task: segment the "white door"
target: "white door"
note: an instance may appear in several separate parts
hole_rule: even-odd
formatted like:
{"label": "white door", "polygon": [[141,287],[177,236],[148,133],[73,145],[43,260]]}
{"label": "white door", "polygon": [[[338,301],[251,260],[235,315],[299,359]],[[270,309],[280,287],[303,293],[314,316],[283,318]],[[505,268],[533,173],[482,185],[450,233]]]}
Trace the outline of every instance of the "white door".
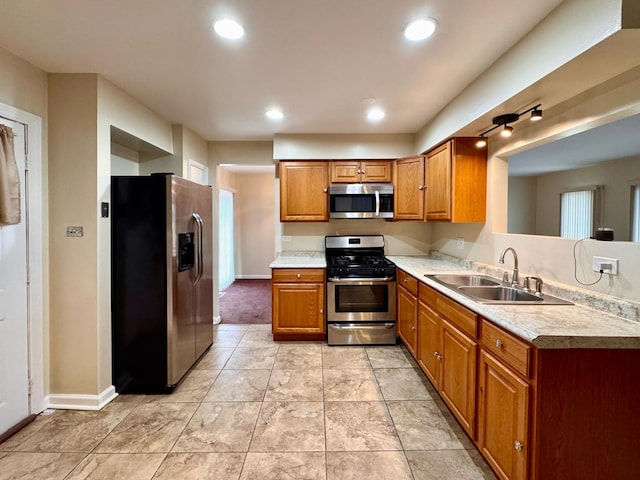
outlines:
{"label": "white door", "polygon": [[20,224],[0,227],[0,435],[30,415],[29,376],[28,303],[27,268],[27,214],[25,204],[25,128],[19,123],[0,119],[0,123],[11,127],[16,135],[14,139],[14,149],[20,175],[21,208],[22,214]]}

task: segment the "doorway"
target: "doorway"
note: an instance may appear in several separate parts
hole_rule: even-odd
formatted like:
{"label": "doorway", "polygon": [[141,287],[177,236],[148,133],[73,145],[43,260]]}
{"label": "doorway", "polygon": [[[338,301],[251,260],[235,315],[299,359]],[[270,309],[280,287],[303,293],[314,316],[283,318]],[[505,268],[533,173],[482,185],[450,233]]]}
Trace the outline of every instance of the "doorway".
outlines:
{"label": "doorway", "polygon": [[220,165],[218,180],[220,195],[220,248],[220,313],[221,323],[233,324],[271,323],[271,307],[270,264],[275,256],[275,167],[271,165],[227,165]]}
{"label": "doorway", "polygon": [[42,308],[43,294],[42,271],[42,246],[41,141],[41,119],[34,115],[0,103],[0,125],[13,136],[11,145],[5,144],[15,159],[18,171],[20,198],[20,216],[17,224],[0,226],[0,438],[12,433],[26,424],[38,413],[44,409],[43,327]]}

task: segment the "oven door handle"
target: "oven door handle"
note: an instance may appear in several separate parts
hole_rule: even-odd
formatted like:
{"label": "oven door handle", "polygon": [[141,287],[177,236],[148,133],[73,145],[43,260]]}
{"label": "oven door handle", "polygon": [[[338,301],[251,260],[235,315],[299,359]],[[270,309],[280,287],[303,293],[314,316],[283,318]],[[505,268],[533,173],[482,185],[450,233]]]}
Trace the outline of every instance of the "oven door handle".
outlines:
{"label": "oven door handle", "polygon": [[365,282],[379,282],[377,283],[395,281],[395,277],[389,276],[388,277],[374,278],[349,278],[329,277],[327,282],[338,283],[344,283]]}

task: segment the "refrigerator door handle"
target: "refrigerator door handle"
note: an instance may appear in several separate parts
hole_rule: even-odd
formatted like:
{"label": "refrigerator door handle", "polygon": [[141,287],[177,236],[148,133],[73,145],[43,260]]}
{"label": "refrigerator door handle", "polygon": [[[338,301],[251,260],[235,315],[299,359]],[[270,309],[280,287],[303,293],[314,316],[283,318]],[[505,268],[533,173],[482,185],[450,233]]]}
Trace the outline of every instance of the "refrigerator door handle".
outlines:
{"label": "refrigerator door handle", "polygon": [[203,222],[201,216],[197,213],[193,213],[192,216],[195,221],[197,229],[197,242],[196,265],[196,277],[194,281],[195,286],[200,280],[202,276],[203,272]]}

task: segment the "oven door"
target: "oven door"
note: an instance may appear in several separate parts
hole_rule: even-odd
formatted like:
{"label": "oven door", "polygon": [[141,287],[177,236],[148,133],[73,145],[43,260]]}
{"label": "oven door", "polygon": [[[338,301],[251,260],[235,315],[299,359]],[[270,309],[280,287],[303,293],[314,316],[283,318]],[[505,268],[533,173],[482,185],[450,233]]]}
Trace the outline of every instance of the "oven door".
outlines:
{"label": "oven door", "polygon": [[394,278],[374,279],[347,279],[329,278],[327,284],[327,319],[328,323],[345,322],[394,322],[396,318],[396,282]]}

